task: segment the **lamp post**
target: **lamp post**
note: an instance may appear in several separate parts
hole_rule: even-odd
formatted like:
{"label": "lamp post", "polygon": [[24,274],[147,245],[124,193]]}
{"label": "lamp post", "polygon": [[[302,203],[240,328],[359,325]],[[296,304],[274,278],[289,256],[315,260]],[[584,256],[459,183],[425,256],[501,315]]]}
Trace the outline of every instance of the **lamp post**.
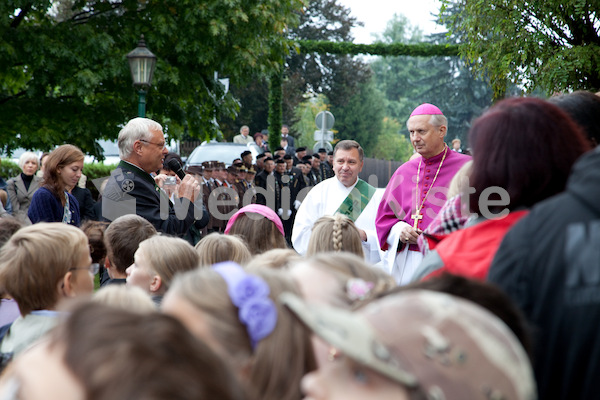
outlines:
{"label": "lamp post", "polygon": [[146,93],[151,84],[156,63],[156,57],[146,46],[144,39],[144,35],[142,34],[137,47],[129,53],[127,55],[133,80],[133,84],[138,90],[139,99],[138,106],[138,117],[145,117]]}

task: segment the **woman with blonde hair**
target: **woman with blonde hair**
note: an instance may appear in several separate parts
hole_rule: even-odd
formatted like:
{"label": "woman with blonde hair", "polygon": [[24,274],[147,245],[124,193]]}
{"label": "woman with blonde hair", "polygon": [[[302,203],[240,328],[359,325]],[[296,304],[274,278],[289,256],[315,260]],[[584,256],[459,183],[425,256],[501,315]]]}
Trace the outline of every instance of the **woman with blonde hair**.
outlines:
{"label": "woman with blonde hair", "polygon": [[24,152],[19,159],[18,164],[22,171],[19,175],[8,180],[6,190],[11,202],[13,216],[22,222],[29,224],[29,220],[27,214],[30,205],[34,194],[39,188],[41,181],[35,174],[38,169],[38,158],[33,152]]}
{"label": "woman with blonde hair", "polygon": [[352,220],[346,216],[338,213],[333,216],[323,216],[316,221],[313,227],[306,254],[308,257],[323,252],[349,252],[364,258],[364,253],[359,232]]}
{"label": "woman with blonde hair", "polygon": [[80,211],[78,201],[68,192],[72,187],[76,186],[82,173],[84,156],[80,149],[72,145],[62,145],[55,149],[46,159],[43,185],[34,193],[28,212],[28,216],[32,223],[45,222],[61,222],[77,226],[80,226]]}
{"label": "woman with blonde hair", "polygon": [[199,266],[210,266],[217,263],[227,261],[232,261],[244,266],[252,257],[250,252],[246,244],[243,239],[236,235],[225,235],[215,232],[204,237],[196,244],[195,248],[199,258]]}
{"label": "woman with blonde hair", "polygon": [[141,242],[134,256],[134,263],[126,270],[128,286],[137,286],[149,293],[156,304],[160,305],[163,297],[169,288],[174,277],[178,273],[195,269],[198,265],[199,257],[194,248],[186,241],[180,238],[156,235]]}
{"label": "woman with blonde hair", "polygon": [[178,275],[162,304],[162,311],[181,320],[191,332],[204,341],[230,362],[241,381],[246,384],[250,399],[278,400],[301,400],[300,381],[303,375],[315,367],[310,337],[297,320],[284,311],[277,299],[282,292],[299,293],[293,280],[286,272],[265,268],[244,268],[234,263],[228,262]]}

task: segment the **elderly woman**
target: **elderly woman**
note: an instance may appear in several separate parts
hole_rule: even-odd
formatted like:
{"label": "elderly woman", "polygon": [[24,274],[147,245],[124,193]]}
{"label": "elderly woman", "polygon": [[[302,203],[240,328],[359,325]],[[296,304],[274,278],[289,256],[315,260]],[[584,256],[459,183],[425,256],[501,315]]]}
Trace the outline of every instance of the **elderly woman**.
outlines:
{"label": "elderly woman", "polygon": [[9,196],[12,207],[13,216],[23,223],[30,223],[27,216],[28,210],[34,194],[40,186],[41,179],[35,175],[39,165],[37,156],[31,152],[25,152],[20,156],[18,164],[22,171],[19,175],[10,179],[7,183],[7,192]]}
{"label": "elderly woman", "polygon": [[61,222],[77,226],[80,226],[80,211],[79,204],[75,197],[67,191],[76,186],[82,174],[84,159],[84,155],[78,147],[71,145],[62,145],[55,149],[45,161],[44,181],[42,186],[33,197],[28,212],[29,218],[33,224],[41,221],[50,222]]}
{"label": "elderly woman", "polygon": [[468,201],[469,212],[477,214],[467,228],[455,232],[442,239],[424,259],[415,275],[415,279],[436,275],[444,271],[479,279],[485,279],[492,260],[506,232],[523,217],[533,205],[564,190],[571,168],[577,159],[590,148],[583,132],[568,115],[556,106],[544,100],[533,98],[513,98],[497,103],[474,122],[469,132],[469,144],[473,152],[472,169],[469,173],[470,194],[462,194],[462,201]]}

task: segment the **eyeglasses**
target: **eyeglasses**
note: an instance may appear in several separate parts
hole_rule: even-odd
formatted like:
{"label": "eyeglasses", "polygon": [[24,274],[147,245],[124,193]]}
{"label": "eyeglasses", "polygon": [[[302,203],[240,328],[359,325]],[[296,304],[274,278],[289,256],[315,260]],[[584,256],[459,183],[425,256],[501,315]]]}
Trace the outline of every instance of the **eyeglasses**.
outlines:
{"label": "eyeglasses", "polygon": [[141,139],[140,140],[140,141],[148,144],[152,144],[157,146],[162,149],[164,149],[166,146],[166,142],[158,143],[156,143],[149,141]]}
{"label": "eyeglasses", "polygon": [[86,267],[80,267],[70,268],[69,271],[82,269],[87,270],[93,275],[95,275],[99,272],[100,264],[98,263],[93,263]]}

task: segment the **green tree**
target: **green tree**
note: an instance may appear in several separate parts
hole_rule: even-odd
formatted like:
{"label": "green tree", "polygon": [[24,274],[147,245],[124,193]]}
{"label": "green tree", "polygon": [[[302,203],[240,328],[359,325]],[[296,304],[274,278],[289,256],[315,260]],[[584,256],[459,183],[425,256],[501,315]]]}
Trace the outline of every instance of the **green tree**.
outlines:
{"label": "green tree", "polygon": [[307,95],[305,100],[298,105],[295,110],[295,122],[292,128],[296,133],[297,131],[296,147],[303,147],[312,148],[315,142],[314,139],[314,133],[316,129],[315,120],[318,113],[329,109],[327,98],[323,94],[313,96]]}
{"label": "green tree", "polygon": [[[295,107],[302,101],[305,93],[325,94],[333,107],[343,106],[358,90],[361,84],[368,81],[370,77],[370,70],[367,64],[356,57],[323,53],[296,54],[292,53],[286,60],[286,78],[284,84],[284,99],[283,110],[284,120],[292,120]],[[294,40],[323,40],[337,42],[353,42],[351,31],[352,27],[362,24],[350,15],[350,9],[340,4],[335,0],[310,0],[302,15],[298,26],[290,31],[290,38]]]}
{"label": "green tree", "polygon": [[373,156],[377,142],[377,138],[382,132],[385,113],[381,105],[383,101],[383,94],[376,89],[373,79],[359,86],[359,91],[353,96],[342,106],[337,106],[331,105],[331,111],[334,115],[336,120],[334,127],[337,131],[335,138],[340,140],[349,139],[356,140],[362,146],[367,157]]}
{"label": "green tree", "polygon": [[383,121],[383,125],[382,134],[378,136],[372,154],[373,158],[401,161],[407,161],[413,153],[413,148],[408,137],[401,133],[406,129],[402,129],[404,124],[400,124],[397,120],[386,117]]}
{"label": "green tree", "polygon": [[[432,72],[421,67],[427,59],[421,57],[398,56],[400,57],[378,57],[370,64],[375,76],[377,88],[385,94],[385,114],[400,121],[406,120],[423,90],[422,79]],[[404,15],[394,14],[387,24],[383,33],[377,36],[377,43],[393,44],[394,43],[415,44],[423,41],[423,32],[417,27],[413,27]]]}
{"label": "green tree", "polygon": [[[460,39],[461,52],[480,74],[487,74],[492,84],[495,98],[503,98],[509,83],[523,85],[528,92],[538,86],[548,92],[572,89],[600,90],[600,39],[598,27],[600,23],[600,8],[597,0],[534,0],[530,1],[506,0],[473,1],[469,0],[443,0],[442,13],[451,29]],[[460,11],[446,14],[447,8],[459,7]]]}
{"label": "green tree", "polygon": [[136,45],[141,33],[145,35],[147,45],[158,58],[153,84],[148,97],[147,114],[168,127],[170,137],[180,136],[186,130],[192,137],[211,137],[218,132],[216,120],[236,112],[240,104],[214,79],[215,71],[235,82],[242,82],[257,72],[267,74],[279,68],[289,50],[285,32],[297,22],[302,0],[263,1],[223,0],[151,0],[93,1],[75,0],[51,1],[0,1],[0,28],[2,39],[0,46],[0,118],[3,122],[0,141],[4,150],[18,147],[49,149],[54,145],[67,142],[77,144],[86,152],[95,153],[99,150],[93,140],[103,138],[114,139],[121,124],[135,115],[137,101],[125,56]]}
{"label": "green tree", "polygon": [[[386,93],[386,113],[404,124],[417,104],[427,102],[435,104],[442,109],[449,121],[447,141],[459,137],[466,146],[467,133],[473,118],[478,115],[491,104],[492,94],[489,84],[483,79],[474,77],[470,65],[458,57],[403,57],[380,57],[372,63],[378,88]],[[435,34],[424,38],[420,30],[411,26],[404,16],[394,15],[380,39],[383,43],[412,43],[425,41],[438,45],[458,42],[457,36],[445,33]],[[445,12],[458,12],[457,8]],[[403,133],[407,130],[403,127]]]}

